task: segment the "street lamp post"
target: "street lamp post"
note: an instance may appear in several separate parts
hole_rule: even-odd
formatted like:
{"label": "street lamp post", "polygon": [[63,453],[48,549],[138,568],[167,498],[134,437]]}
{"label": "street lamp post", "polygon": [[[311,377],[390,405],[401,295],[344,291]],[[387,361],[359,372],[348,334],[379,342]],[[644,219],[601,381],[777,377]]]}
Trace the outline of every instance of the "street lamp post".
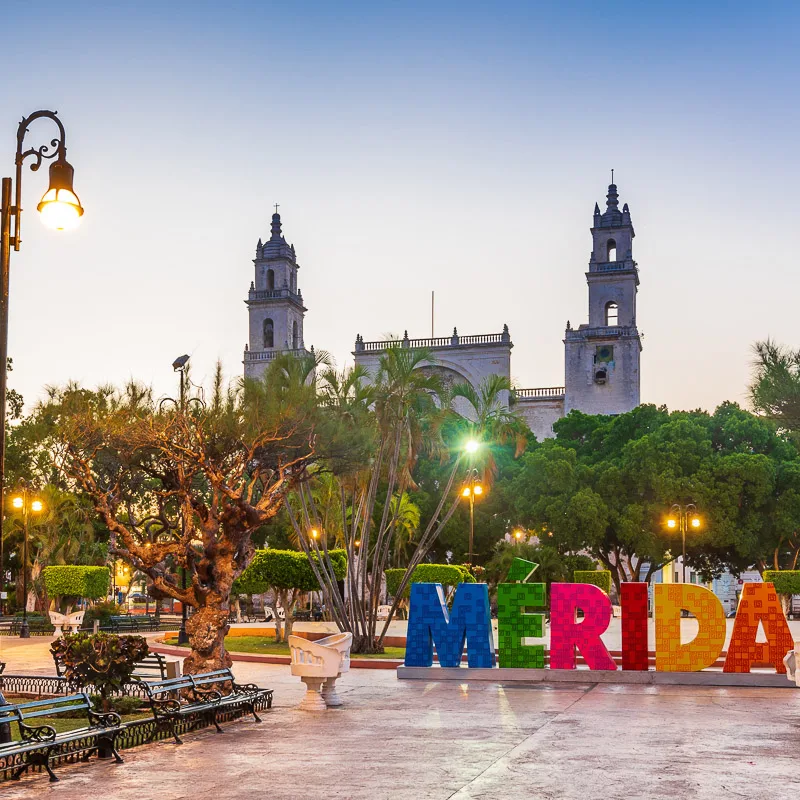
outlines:
{"label": "street lamp post", "polygon": [[477,469],[473,468],[468,471],[467,476],[461,491],[461,496],[469,500],[470,518],[469,548],[468,563],[473,565],[474,533],[474,504],[476,496],[481,497],[484,490]]}
{"label": "street lamp post", "polygon": [[695,504],[689,503],[685,505],[677,504],[673,504],[666,522],[667,526],[670,530],[679,529],[682,539],[682,583],[686,583],[686,533],[689,526],[694,530],[698,530],[702,523]]}
{"label": "street lamp post", "polygon": [[[188,366],[189,359],[189,355],[182,355],[175,360],[172,365],[174,371],[180,373],[180,390],[178,406],[182,414],[185,410],[186,403],[185,394],[185,373]],[[178,645],[188,644],[189,640],[188,634],[186,630],[187,616],[187,606],[184,600],[181,605],[181,625],[178,636]],[[181,573],[181,585],[184,592],[187,588],[187,570],[185,566]]]}
{"label": "street lamp post", "polygon": [[20,628],[20,638],[30,638],[30,632],[27,617],[28,573],[28,522],[30,513],[40,513],[44,507],[40,499],[33,497],[26,483],[21,483],[19,493],[12,498],[12,505],[14,509],[21,510],[23,526],[23,551],[22,566],[23,588],[23,619]]}
{"label": "street lamp post", "polygon": [[[73,189],[73,167],[66,161],[65,129],[55,112],[40,110],[21,120],[17,130],[17,143],[15,159],[15,187],[10,177],[2,178],[0,190],[0,498],[4,497],[5,479],[4,470],[7,385],[10,262],[11,248],[18,252],[21,244],[21,181],[23,164],[27,158],[32,157],[31,171],[38,171],[44,159],[55,159],[49,169],[49,187],[37,207],[46,225],[57,230],[66,230],[76,226],[84,212],[79,200]],[[23,151],[23,143],[29,125],[39,119],[51,119],[57,127],[59,133],[49,143]],[[5,591],[5,577],[2,538],[0,536],[0,592]],[[12,188],[15,200],[12,205]]]}

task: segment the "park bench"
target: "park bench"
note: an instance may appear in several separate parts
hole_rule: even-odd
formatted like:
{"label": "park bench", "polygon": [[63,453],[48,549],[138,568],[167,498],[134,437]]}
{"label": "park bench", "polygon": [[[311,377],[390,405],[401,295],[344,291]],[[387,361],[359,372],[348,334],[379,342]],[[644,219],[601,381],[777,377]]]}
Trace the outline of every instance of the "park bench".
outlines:
{"label": "park bench", "polygon": [[[0,723],[17,723],[21,740],[0,745],[0,759],[5,759],[7,765],[9,757],[21,757],[21,763],[8,766],[12,779],[16,780],[33,766],[41,766],[47,771],[51,782],[59,780],[53,772],[51,761],[60,755],[81,753],[84,761],[95,751],[102,758],[112,754],[117,764],[123,761],[116,748],[116,737],[124,727],[118,714],[94,712],[88,694],[80,693],[61,698],[40,700],[27,703],[0,705]],[[40,718],[66,715],[75,716],[75,712],[86,713],[87,725],[69,731],[57,732],[51,725],[33,725],[29,723]]]}
{"label": "park bench", "polygon": [[[176,743],[183,744],[177,732],[177,725],[181,720],[197,716],[208,718],[218,732],[222,732],[218,720],[219,712],[233,706],[242,706],[251,713],[257,722],[261,722],[255,707],[257,700],[266,698],[268,709],[272,704],[272,690],[263,689],[253,684],[238,684],[229,668],[157,681],[143,682],[156,722],[167,726]],[[228,689],[228,694],[223,694],[220,688]]]}
{"label": "park bench", "polygon": [[[49,621],[42,618],[28,618],[29,631],[31,635],[48,635],[54,633],[54,627]],[[22,624],[22,618],[16,618],[11,622],[10,631],[11,635],[19,635]]]}

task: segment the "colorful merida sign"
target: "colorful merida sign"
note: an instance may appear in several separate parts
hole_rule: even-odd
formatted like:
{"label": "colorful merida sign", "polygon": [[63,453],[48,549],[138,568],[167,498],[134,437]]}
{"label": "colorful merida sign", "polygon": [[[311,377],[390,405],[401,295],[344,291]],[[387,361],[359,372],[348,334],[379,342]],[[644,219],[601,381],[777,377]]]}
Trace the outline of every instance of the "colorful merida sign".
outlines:
{"label": "colorful merida sign", "polygon": [[[405,666],[410,667],[432,667],[434,644],[441,667],[460,667],[465,643],[469,668],[491,668],[496,665],[487,584],[459,584],[449,613],[440,584],[418,583],[411,586]],[[714,664],[725,645],[726,623],[723,607],[714,594],[704,587],[690,584],[663,584],[654,586],[656,670],[674,672],[700,671]],[[612,604],[607,594],[595,585],[555,583],[551,584],[549,669],[576,669],[576,650],[592,670],[617,670],[617,666],[601,639],[612,618]],[[723,672],[747,673],[754,664],[771,664],[779,674],[786,672],[782,657],[795,645],[772,583],[744,583]],[[505,583],[498,585],[498,651],[500,667],[545,668],[545,644],[525,645],[524,639],[544,636],[544,614],[534,611],[545,607],[545,583],[527,583],[537,565],[516,558]],[[624,583],[621,590],[622,624],[622,670],[648,670],[648,584],[644,583]],[[696,636],[690,643],[681,643],[680,624],[682,609],[692,613],[700,626]],[[757,642],[759,623],[763,626],[766,642]]]}

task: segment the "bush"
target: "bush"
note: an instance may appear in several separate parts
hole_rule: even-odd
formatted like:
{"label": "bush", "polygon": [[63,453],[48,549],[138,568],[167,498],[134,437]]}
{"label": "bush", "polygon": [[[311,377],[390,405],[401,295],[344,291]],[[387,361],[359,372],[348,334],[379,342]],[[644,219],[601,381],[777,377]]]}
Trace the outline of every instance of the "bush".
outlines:
{"label": "bush", "polygon": [[592,584],[602,589],[605,593],[610,595],[612,580],[610,571],[606,570],[575,570],[573,573],[573,582],[578,583]]}
{"label": "bush", "polygon": [[121,609],[115,602],[107,601],[96,604],[87,610],[84,617],[83,627],[91,629],[95,620],[99,620],[100,627],[110,627],[112,616],[117,616],[121,614]]}
{"label": "bush", "polygon": [[135,635],[117,636],[104,633],[93,634],[79,633],[66,634],[51,644],[51,653],[63,663],[66,677],[69,683],[83,690],[93,687],[97,689],[101,698],[104,712],[110,710],[110,697],[112,693],[120,691],[125,684],[129,682],[137,662],[146,656],[149,650],[146,640],[142,637]]}
{"label": "bush", "polygon": [[800,595],[800,570],[764,570],[763,577],[763,581],[773,583],[775,589],[778,594],[787,595]]}
{"label": "bush", "polygon": [[[231,594],[262,594],[272,589],[298,589],[306,592],[320,590],[319,585],[305,552],[289,550],[266,549],[257,550],[250,564],[235,582]],[[328,551],[337,580],[343,580],[347,572],[347,564],[346,551],[342,549]]]}
{"label": "bush", "polygon": [[[435,564],[420,564],[415,568],[410,581],[403,594],[404,599],[410,595],[410,583],[441,583],[445,591],[456,586],[460,583],[476,583],[475,579],[467,568],[459,565]],[[396,597],[405,569],[390,569],[385,571],[387,592],[391,597]]]}
{"label": "bush", "polygon": [[51,599],[60,598],[65,606],[71,606],[78,598],[94,599],[107,597],[109,582],[109,571],[107,567],[97,566],[48,566],[43,569],[42,576],[47,594]]}

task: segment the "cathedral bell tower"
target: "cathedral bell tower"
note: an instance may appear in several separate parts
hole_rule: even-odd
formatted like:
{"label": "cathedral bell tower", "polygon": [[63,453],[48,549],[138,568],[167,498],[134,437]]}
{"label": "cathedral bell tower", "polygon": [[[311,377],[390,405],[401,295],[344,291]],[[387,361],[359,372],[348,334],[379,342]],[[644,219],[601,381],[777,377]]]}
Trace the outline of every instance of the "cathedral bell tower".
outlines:
{"label": "cathedral bell tower", "polygon": [[565,414],[574,409],[591,414],[620,414],[631,410],[640,404],[640,365],[641,339],[636,324],[636,300],[639,282],[637,265],[632,256],[632,243],[635,235],[627,203],[619,211],[617,186],[613,183],[608,186],[607,207],[603,214],[595,204],[592,229],[593,247],[586,276],[589,290],[589,322],[574,329],[568,324],[565,334]]}
{"label": "cathedral bell tower", "polygon": [[259,238],[254,261],[255,275],[246,301],[249,315],[249,340],[244,353],[244,377],[260,377],[276,354],[286,351],[295,354],[305,353],[303,334],[304,315],[306,311],[297,281],[298,265],[294,247],[288,244],[282,234],[281,218],[277,212],[272,216],[271,237],[264,245]]}

